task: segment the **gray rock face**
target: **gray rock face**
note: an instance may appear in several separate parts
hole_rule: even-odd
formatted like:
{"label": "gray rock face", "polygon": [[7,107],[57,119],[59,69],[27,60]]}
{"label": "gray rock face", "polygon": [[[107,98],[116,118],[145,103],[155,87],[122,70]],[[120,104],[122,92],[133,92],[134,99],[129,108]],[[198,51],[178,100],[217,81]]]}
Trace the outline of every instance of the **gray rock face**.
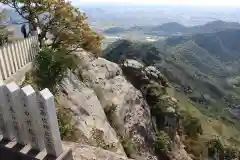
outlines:
{"label": "gray rock face", "polygon": [[157,79],[161,79],[159,78],[163,77],[161,73],[156,67],[152,66],[149,66],[145,68],[145,72],[146,72],[148,76],[151,76]]}
{"label": "gray rock face", "polygon": [[[109,123],[104,112],[104,108],[115,105],[116,109],[114,111],[116,115],[115,118],[123,124],[126,133],[130,134],[132,140],[136,145],[140,158],[135,158],[141,160],[157,160],[153,152],[153,136],[154,132],[151,118],[150,109],[141,92],[132,86],[133,85],[127,81],[123,75],[120,67],[116,64],[101,58],[95,58],[89,53],[82,51],[75,52],[79,59],[79,70],[72,73],[63,81],[62,86],[64,92],[60,96],[60,103],[66,107],[70,107],[77,122],[77,127],[88,140],[95,136],[93,130],[98,132],[98,138],[100,134],[101,142],[104,146],[99,145],[100,148],[91,147],[87,145],[69,144],[65,146],[73,148],[73,153],[75,158],[78,159],[90,160],[95,159],[127,160],[126,155],[121,144],[120,144],[115,131]],[[178,150],[181,154],[177,153],[172,157],[184,158],[186,152]],[[78,73],[81,73],[83,83],[79,79]],[[106,150],[100,149],[102,148],[106,149]],[[109,150],[113,152],[106,151]]]}
{"label": "gray rock face", "polygon": [[142,64],[139,62],[135,60],[131,59],[126,59],[128,60],[125,60],[123,64],[124,66],[125,67],[139,69],[143,69],[144,68],[143,64]]}
{"label": "gray rock face", "polygon": [[66,150],[71,148],[73,153],[73,156],[74,160],[131,160],[123,156],[119,155],[113,152],[108,151],[103,149],[94,147],[87,145],[83,145],[70,142],[63,142],[63,148]]}
{"label": "gray rock face", "polygon": [[109,124],[102,107],[94,91],[90,88],[89,88],[83,83],[73,74],[72,74],[62,82],[62,87],[64,90],[64,94],[60,94],[59,99],[60,104],[71,109],[74,115],[74,117],[77,123],[76,126],[82,133],[88,141],[93,141],[95,145],[112,151],[125,156],[125,153],[121,145],[118,140],[115,132]]}
{"label": "gray rock face", "polygon": [[106,60],[102,58],[92,59],[89,53],[83,52],[79,52],[75,54],[81,59],[81,61],[84,65],[81,70],[84,77],[88,77],[87,82],[94,90],[103,107],[104,108],[110,105],[116,106],[116,117],[119,121],[123,123],[125,128],[126,132],[131,133],[132,139],[137,146],[139,152],[141,156],[146,157],[154,157],[150,159],[155,159],[151,150],[152,146],[152,138],[154,133],[151,121],[150,109],[140,91],[134,88],[132,84],[128,82],[122,74],[121,68],[116,64]]}

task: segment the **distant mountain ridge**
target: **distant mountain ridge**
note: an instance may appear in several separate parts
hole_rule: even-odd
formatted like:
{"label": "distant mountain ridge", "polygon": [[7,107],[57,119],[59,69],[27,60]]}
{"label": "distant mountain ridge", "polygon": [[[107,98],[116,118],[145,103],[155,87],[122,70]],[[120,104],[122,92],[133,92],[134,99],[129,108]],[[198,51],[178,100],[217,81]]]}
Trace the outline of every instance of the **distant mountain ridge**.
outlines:
{"label": "distant mountain ridge", "polygon": [[190,33],[206,33],[217,32],[228,29],[240,29],[240,24],[236,22],[227,22],[219,20],[218,20],[216,21],[215,21],[208,23],[204,25],[197,26],[191,27],[189,27],[190,31]]}
{"label": "distant mountain ridge", "polygon": [[104,30],[104,33],[109,34],[113,34],[125,32],[125,29],[121,27],[114,27]]}
{"label": "distant mountain ridge", "polygon": [[119,40],[110,45],[104,50],[104,57],[112,61],[117,62],[121,61],[121,59],[129,58],[132,59],[140,60],[146,64],[151,64],[153,61],[160,62],[162,59],[160,55],[162,54],[157,49],[153,44],[149,44],[135,43],[128,40],[126,40],[122,39],[124,40]]}
{"label": "distant mountain ridge", "polygon": [[206,33],[218,32],[223,30],[230,29],[240,29],[240,24],[236,22],[227,22],[219,20],[215,21],[213,21],[205,24],[203,25],[194,26],[190,27],[185,26],[176,22],[172,22],[161,24],[163,25],[155,26],[138,26],[132,27],[128,29],[117,27],[110,28],[105,30],[105,33],[108,34],[110,29],[110,34],[121,33],[134,31],[138,31],[142,32],[146,34],[153,35],[160,35],[164,36],[179,35],[193,34]]}
{"label": "distant mountain ridge", "polygon": [[[167,45],[168,50],[170,47],[183,45],[189,41],[192,41],[199,46],[203,48],[220,60],[227,62],[228,61],[233,61],[237,60],[240,56],[240,47],[238,42],[238,38],[240,35],[240,29],[228,29],[220,31],[213,33],[197,34],[186,36],[174,36],[167,38],[164,42],[165,50]],[[154,44],[159,48],[163,49],[164,47],[158,45],[163,45],[163,41],[159,41]]]}
{"label": "distant mountain ridge", "polygon": [[176,22],[168,22],[170,23],[165,23],[159,26],[153,27],[152,28],[153,31],[157,31],[172,32],[184,32],[187,28],[187,27],[183,25]]}
{"label": "distant mountain ridge", "polygon": [[[240,48],[238,38],[240,35],[240,29],[228,29],[217,32],[211,33],[197,34],[185,36],[173,36],[166,39],[151,43],[132,42],[127,40],[121,40],[114,43],[107,48],[104,52],[105,57],[111,61],[118,62],[119,60],[128,58],[135,59],[149,65],[154,65],[159,68],[162,73],[168,78],[170,82],[178,86],[179,90],[184,91],[189,88],[194,91],[189,96],[199,97],[206,95],[217,101],[233,93],[233,88],[227,84],[226,80],[231,77],[239,74]],[[218,101],[220,107],[225,102],[219,102]]]}

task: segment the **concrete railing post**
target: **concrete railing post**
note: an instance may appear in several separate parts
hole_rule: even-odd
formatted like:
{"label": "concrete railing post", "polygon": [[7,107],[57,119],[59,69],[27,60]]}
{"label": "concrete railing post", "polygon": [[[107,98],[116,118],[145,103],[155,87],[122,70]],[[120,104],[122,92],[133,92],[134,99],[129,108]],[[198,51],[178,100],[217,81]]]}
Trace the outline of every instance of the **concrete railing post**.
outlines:
{"label": "concrete railing post", "polygon": [[16,138],[18,143],[24,145],[28,143],[27,137],[26,134],[26,128],[24,122],[23,109],[19,96],[20,92],[20,88],[18,87],[16,83],[12,82],[12,83],[7,84],[5,88],[5,97],[8,103],[8,105],[11,115],[13,122],[14,134]]}
{"label": "concrete railing post", "polygon": [[21,56],[23,57],[24,65],[27,63],[26,52],[25,54],[26,50],[24,44],[24,40],[22,41],[20,41],[20,45],[22,50]]}
{"label": "concrete railing post", "polygon": [[27,52],[29,52],[27,44],[27,39],[24,39],[23,41],[24,55],[25,53],[26,63],[30,62],[29,61],[29,53]]}
{"label": "concrete railing post", "polygon": [[27,51],[27,57],[29,63],[31,61],[30,48],[29,39],[30,38],[26,39],[25,40]]}
{"label": "concrete railing post", "polygon": [[28,50],[29,53],[30,61],[32,61],[34,57],[33,57],[32,53],[32,49],[31,42],[32,44],[31,38],[31,37],[27,39],[29,48],[29,52]]}
{"label": "concrete railing post", "polygon": [[0,47],[0,80],[6,80],[9,78],[10,78],[23,67],[31,63],[34,57],[38,51],[38,46],[34,45],[38,43],[38,37],[36,36],[34,37],[30,37],[26,39],[17,41],[13,43],[9,44],[4,44],[4,45]]}
{"label": "concrete railing post", "polygon": [[10,46],[10,48],[12,53],[14,66],[15,68],[15,72],[18,71],[19,67],[20,69],[19,63],[17,59],[17,55],[15,54],[17,54],[14,47],[14,46],[13,42]]}
{"label": "concrete railing post", "polygon": [[7,53],[10,66],[11,72],[11,74],[15,73],[15,69],[14,66],[15,68],[14,64],[13,59],[14,61],[13,56],[13,54],[12,54],[10,46],[12,44],[6,46],[7,50]]}
{"label": "concrete railing post", "polygon": [[7,103],[5,96],[4,90],[5,86],[2,82],[1,80],[0,85],[0,129],[4,139],[8,140],[12,140],[14,137],[13,132],[14,134],[13,130],[12,117],[11,119],[10,109],[9,111]]}
{"label": "concrete railing post", "polygon": [[3,53],[4,55],[3,50],[4,49],[0,48],[0,63],[1,77],[0,76],[1,80],[2,80],[7,78],[7,74],[5,64],[6,62],[4,60]]}
{"label": "concrete railing post", "polygon": [[22,53],[22,50],[20,45],[20,41],[17,41],[16,46],[18,52],[18,56],[20,60],[20,65],[21,67],[25,65],[24,64]]}
{"label": "concrete railing post", "polygon": [[39,106],[42,123],[43,123],[44,137],[45,146],[48,154],[53,156],[56,157],[60,156],[60,155],[63,151],[61,143],[60,133],[59,131],[57,118],[55,105],[54,100],[54,98],[52,94],[48,89],[43,89],[39,94]]}
{"label": "concrete railing post", "polygon": [[35,46],[34,49],[34,57],[39,51],[39,46],[38,37],[37,36],[32,38],[35,39],[33,41]]}
{"label": "concrete railing post", "polygon": [[18,47],[16,42],[12,44],[12,49],[15,54],[14,56],[16,57],[17,65],[18,67],[16,68],[20,69],[21,67],[21,61],[20,56],[18,50],[19,52]]}
{"label": "concrete railing post", "polygon": [[3,55],[2,53],[5,65],[5,71],[6,69],[7,76],[8,78],[11,74],[11,70],[10,65],[7,54],[8,54],[7,51],[7,50],[6,46],[4,46],[2,47],[3,51]]}
{"label": "concrete railing post", "polygon": [[[5,140],[11,141],[6,144],[0,143],[0,152],[2,155],[2,150],[9,153],[3,153],[6,154],[13,154],[13,157],[19,157],[17,159],[25,159],[27,160],[38,159],[73,160],[72,151],[70,150],[63,152],[56,111],[53,94],[47,89],[45,89],[39,92],[35,92],[33,88],[29,85],[21,88],[14,82],[5,85],[0,80],[0,132]],[[21,144],[25,146],[18,150],[17,148],[19,148],[17,144]],[[29,151],[34,149],[34,155]],[[16,140],[17,142],[11,143]]]}
{"label": "concrete railing post", "polygon": [[37,106],[36,95],[36,93],[30,85],[28,85],[22,88],[22,102],[23,106],[25,123],[28,134],[29,140],[32,147],[32,148],[37,150],[40,151],[44,148],[43,134],[43,130],[42,123],[40,117],[40,112]]}

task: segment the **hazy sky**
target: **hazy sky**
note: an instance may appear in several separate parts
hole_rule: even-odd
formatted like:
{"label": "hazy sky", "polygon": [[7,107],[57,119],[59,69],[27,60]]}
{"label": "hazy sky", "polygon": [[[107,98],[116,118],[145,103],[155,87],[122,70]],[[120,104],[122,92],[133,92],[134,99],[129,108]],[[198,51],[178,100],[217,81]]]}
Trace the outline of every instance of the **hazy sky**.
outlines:
{"label": "hazy sky", "polygon": [[218,6],[222,7],[227,6],[225,7],[234,6],[232,7],[240,6],[240,0],[73,0],[71,1],[75,4],[88,3],[94,2],[95,3],[107,2],[108,3],[116,3],[139,4],[163,4],[180,5],[186,5],[203,6]]}

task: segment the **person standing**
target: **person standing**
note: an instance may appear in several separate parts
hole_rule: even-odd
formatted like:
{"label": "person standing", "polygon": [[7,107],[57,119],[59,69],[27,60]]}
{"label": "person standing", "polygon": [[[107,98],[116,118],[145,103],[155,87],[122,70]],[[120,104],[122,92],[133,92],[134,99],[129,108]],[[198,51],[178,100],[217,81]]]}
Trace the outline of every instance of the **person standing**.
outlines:
{"label": "person standing", "polygon": [[24,23],[21,28],[21,31],[24,37],[24,38],[28,38],[27,37],[26,25]]}
{"label": "person standing", "polygon": [[33,28],[35,35],[39,36],[38,37],[38,41],[40,49],[42,47],[41,34],[42,32],[39,26],[39,22],[37,18],[34,19],[35,24],[35,28],[34,26]]}
{"label": "person standing", "polygon": [[37,31],[35,26],[31,23],[29,23],[29,34],[32,36],[36,36],[37,35]]}

